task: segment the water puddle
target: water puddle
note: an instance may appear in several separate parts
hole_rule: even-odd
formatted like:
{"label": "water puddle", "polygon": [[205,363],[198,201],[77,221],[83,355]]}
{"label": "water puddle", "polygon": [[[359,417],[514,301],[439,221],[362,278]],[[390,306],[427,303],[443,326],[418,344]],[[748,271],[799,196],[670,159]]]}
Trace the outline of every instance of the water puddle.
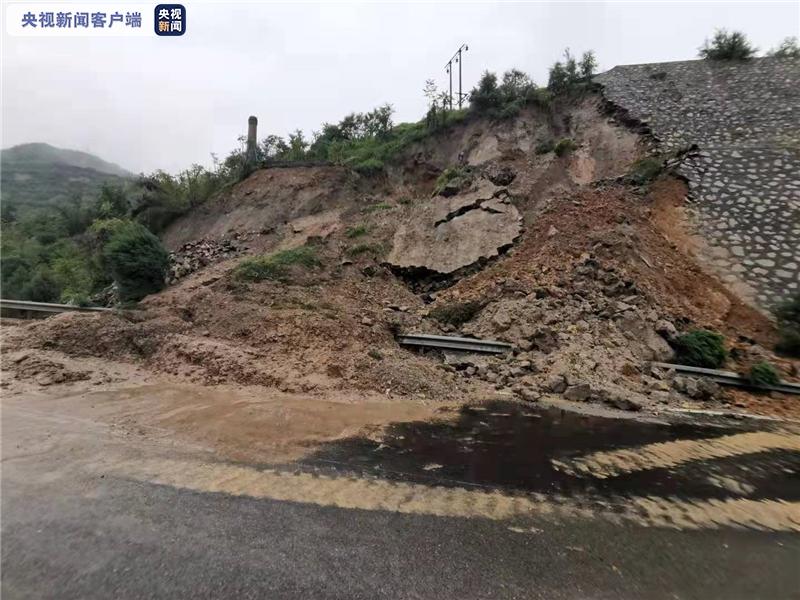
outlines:
{"label": "water puddle", "polygon": [[735,428],[692,424],[663,424],[583,415],[556,409],[540,409],[509,402],[495,402],[476,407],[464,407],[451,419],[390,424],[379,438],[352,437],[326,444],[302,462],[307,465],[424,484],[497,488],[513,491],[571,494],[648,495],[696,498],[765,497],[800,498],[800,438],[792,434],[754,431],[743,424]]}

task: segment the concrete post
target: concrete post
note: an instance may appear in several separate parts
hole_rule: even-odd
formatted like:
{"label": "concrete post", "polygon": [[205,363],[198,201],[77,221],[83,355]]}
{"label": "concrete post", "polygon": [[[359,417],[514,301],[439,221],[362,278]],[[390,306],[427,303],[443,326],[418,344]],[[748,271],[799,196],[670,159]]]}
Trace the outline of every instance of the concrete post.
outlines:
{"label": "concrete post", "polygon": [[252,166],[256,161],[257,153],[257,116],[250,116],[248,120],[248,129],[246,151],[246,160],[248,164]]}

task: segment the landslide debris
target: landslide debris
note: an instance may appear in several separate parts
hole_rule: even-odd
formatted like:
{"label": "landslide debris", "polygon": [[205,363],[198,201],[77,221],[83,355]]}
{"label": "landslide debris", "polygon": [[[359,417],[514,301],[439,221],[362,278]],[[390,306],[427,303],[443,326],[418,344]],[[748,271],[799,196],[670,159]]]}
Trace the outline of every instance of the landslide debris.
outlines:
{"label": "landslide debris", "polygon": [[[447,196],[432,196],[435,164],[442,170],[462,153],[457,142],[411,152],[407,164],[383,180],[352,179],[343,168],[268,169],[256,172],[213,205],[206,206],[173,225],[167,236],[188,266],[168,289],[141,302],[135,310],[106,314],[64,314],[24,326],[3,351],[34,349],[128,361],[165,376],[206,385],[256,385],[318,397],[366,392],[397,398],[470,401],[499,393],[529,401],[560,397],[573,402],[600,402],[624,410],[658,410],[666,406],[727,407],[797,416],[800,408],[780,397],[754,396],[651,367],[647,362],[670,360],[676,335],[699,327],[724,334],[731,357],[728,367],[738,371],[766,358],[790,381],[798,366],[765,350],[775,342],[773,325],[698,266],[681,223],[686,184],[664,173],[645,186],[634,186],[623,177],[647,150],[633,133],[610,122],[597,101],[583,101],[571,108],[568,130],[553,131],[552,119],[528,111],[514,124],[469,124],[452,138],[470,146],[471,180]],[[434,352],[418,353],[398,347],[393,336],[399,331],[469,335],[511,342],[516,350],[505,357],[484,357]],[[236,277],[237,266],[304,247],[313,248],[314,262],[293,265],[276,278]],[[569,136],[577,150],[561,157],[534,152],[539,141]],[[408,280],[432,275],[447,278],[446,285],[420,289]],[[194,226],[201,241],[185,240]]]}

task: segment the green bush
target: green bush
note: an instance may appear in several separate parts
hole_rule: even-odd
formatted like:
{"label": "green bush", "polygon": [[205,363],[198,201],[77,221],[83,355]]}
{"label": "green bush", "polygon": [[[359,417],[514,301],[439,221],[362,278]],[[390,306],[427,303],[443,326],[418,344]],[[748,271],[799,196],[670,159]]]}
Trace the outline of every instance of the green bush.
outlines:
{"label": "green bush", "polygon": [[662,161],[652,157],[645,157],[635,162],[632,166],[627,178],[630,182],[636,185],[644,185],[654,180],[661,173],[663,166]]}
{"label": "green bush", "polygon": [[380,202],[382,203],[377,203],[363,208],[361,212],[364,213],[369,213],[386,210],[389,210],[393,208],[392,205],[384,202]]}
{"label": "green bush", "polygon": [[149,294],[160,291],[165,285],[165,275],[169,265],[167,253],[159,239],[143,226],[134,222],[129,222],[116,229],[103,249],[103,257],[112,277],[119,287],[120,298],[124,300],[138,300]]}
{"label": "green bush", "polygon": [[286,281],[289,276],[291,267],[296,266],[304,268],[312,268],[321,264],[315,250],[308,246],[302,246],[298,248],[280,251],[270,255],[248,258],[239,263],[233,272],[233,277],[238,280],[253,281],[271,280]]}
{"label": "green bush", "polygon": [[676,351],[676,363],[699,367],[716,369],[724,365],[728,355],[724,345],[724,338],[721,334],[705,330],[695,330],[677,338],[674,344]]}
{"label": "green bush", "polygon": [[470,301],[466,302],[460,302],[441,305],[436,307],[430,311],[429,316],[437,321],[458,327],[474,318],[482,308],[482,303],[475,301]]}
{"label": "green bush", "polygon": [[549,153],[553,151],[555,147],[555,143],[553,139],[548,139],[537,144],[535,148],[535,152],[537,155],[541,155]]}
{"label": "green bush", "polygon": [[447,168],[440,174],[435,183],[434,190],[434,195],[438,195],[445,191],[445,189],[452,184],[459,188],[463,187],[469,182],[471,175],[471,171],[465,167],[457,166]]}
{"label": "green bush", "polygon": [[362,243],[348,248],[346,251],[346,255],[353,257],[359,256],[365,254],[380,255],[383,251],[383,247],[379,244]]}
{"label": "green bush", "polygon": [[27,299],[36,302],[51,302],[60,298],[61,289],[58,284],[54,279],[46,270],[41,269],[36,271],[33,276],[24,288],[24,294]]}
{"label": "green bush", "polygon": [[348,227],[345,232],[345,236],[350,239],[361,237],[365,235],[370,231],[367,225],[362,224],[352,227]]}
{"label": "green bush", "polygon": [[778,322],[778,327],[779,341],[775,348],[780,352],[791,356],[800,357],[800,294],[794,295],[794,297],[780,305],[775,312]]}
{"label": "green bush", "polygon": [[707,39],[699,50],[698,55],[702,58],[712,60],[746,60],[752,58],[757,53],[757,48],[753,47],[747,39],[744,33],[737,31],[729,32],[724,29],[718,29],[711,40]]}
{"label": "green bush", "polygon": [[798,41],[797,37],[786,37],[777,48],[774,48],[767,53],[768,56],[782,58],[800,58],[800,46],[798,46]]}
{"label": "green bush", "polygon": [[553,64],[549,71],[548,88],[553,95],[564,95],[585,88],[594,73],[597,66],[597,62],[593,51],[586,51],[578,62],[571,54],[568,48],[563,53],[564,59]]}
{"label": "green bush", "polygon": [[751,368],[749,372],[748,378],[751,384],[764,386],[771,385],[776,385],[780,383],[780,377],[776,368],[768,362],[764,361],[754,364]]}
{"label": "green bush", "polygon": [[538,88],[527,74],[517,69],[511,69],[503,74],[502,80],[499,84],[497,75],[488,71],[484,72],[478,84],[472,91],[470,95],[470,112],[494,119],[507,119],[517,116],[526,105],[538,106],[542,108],[549,108],[551,96],[548,91]]}
{"label": "green bush", "polygon": [[383,161],[373,157],[360,162],[353,166],[353,170],[362,175],[369,176],[374,176],[382,172],[384,168],[384,164]]}
{"label": "green bush", "polygon": [[556,143],[553,149],[554,153],[559,157],[563,157],[571,152],[577,147],[575,143],[572,139],[568,138],[563,138]]}

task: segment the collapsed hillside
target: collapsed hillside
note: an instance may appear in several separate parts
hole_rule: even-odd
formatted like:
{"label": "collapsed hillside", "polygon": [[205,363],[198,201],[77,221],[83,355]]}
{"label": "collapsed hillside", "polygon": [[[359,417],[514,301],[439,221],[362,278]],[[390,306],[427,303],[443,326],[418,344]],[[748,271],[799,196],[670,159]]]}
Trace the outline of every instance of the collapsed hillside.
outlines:
{"label": "collapsed hillside", "polygon": [[[210,245],[236,239],[237,252],[219,254],[220,261],[185,270],[171,287],[142,301],[136,309],[112,314],[65,314],[14,329],[4,349],[15,357],[3,366],[19,375],[30,357],[17,360],[27,348],[130,362],[166,377],[203,384],[255,385],[310,396],[378,394],[394,398],[477,401],[497,392],[529,401],[560,396],[576,402],[601,402],[624,410],[659,410],[665,406],[736,407],[767,413],[796,414],[796,406],[782,398],[723,391],[715,384],[679,377],[647,364],[672,358],[671,342],[682,331],[705,327],[725,334],[736,371],[768,357],[788,380],[797,374],[797,366],[766,351],[774,342],[773,325],[698,266],[691,253],[692,236],[684,226],[682,207],[688,189],[682,181],[667,173],[642,186],[626,177],[649,152],[649,141],[615,121],[600,98],[591,95],[554,114],[527,108],[519,117],[498,124],[477,118],[410,148],[382,178],[361,177],[341,167],[263,168],[227,192],[175,222],[163,238],[179,254],[186,244],[203,239]],[[396,345],[395,332],[460,333],[512,342],[514,353],[500,358],[413,353]],[[303,247],[308,263],[276,267],[248,260]],[[547,149],[558,139],[569,139],[569,149],[561,155]],[[243,265],[265,270],[266,277],[242,277]]]}

